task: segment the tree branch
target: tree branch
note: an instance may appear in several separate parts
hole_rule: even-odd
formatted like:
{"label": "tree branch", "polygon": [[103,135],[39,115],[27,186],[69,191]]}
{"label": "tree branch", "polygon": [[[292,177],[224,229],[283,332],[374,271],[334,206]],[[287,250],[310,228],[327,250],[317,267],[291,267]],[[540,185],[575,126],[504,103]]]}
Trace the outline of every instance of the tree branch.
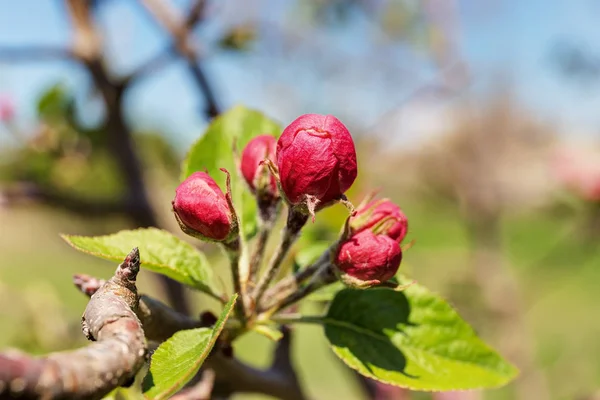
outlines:
{"label": "tree branch", "polygon": [[163,0],[141,0],[145,7],[158,23],[166,29],[172,37],[176,48],[184,59],[187,61],[188,68],[194,80],[203,94],[205,99],[206,105],[205,113],[209,119],[216,117],[220,112],[220,108],[217,103],[215,95],[203,69],[197,60],[198,56],[197,51],[194,47],[190,35],[192,28],[203,16],[204,5],[205,1],[201,0],[197,1],[193,4],[190,12],[186,19],[182,16],[167,2]]}
{"label": "tree branch", "polygon": [[[227,395],[238,392],[255,393],[261,393],[285,400],[306,400],[302,391],[291,360],[291,349],[292,333],[288,328],[282,327],[283,336],[276,348],[272,365],[268,370],[261,370],[245,364],[218,351],[213,352],[206,361],[204,368],[212,369],[216,374],[215,392],[223,393]],[[189,329],[202,326],[201,321],[192,319],[178,313],[162,303],[148,296],[141,295],[139,300],[138,315],[142,323],[147,339],[154,341],[161,342],[167,339],[178,330]],[[74,280],[75,285],[86,295],[91,295],[103,284],[102,280],[86,275],[75,275]]]}
{"label": "tree branch", "polygon": [[[139,305],[136,310],[138,316],[142,323],[147,338],[152,341],[161,342],[165,341],[178,331],[187,329],[191,329],[205,326],[200,320],[194,319],[176,311],[158,300],[146,295],[141,294],[139,300]],[[104,285],[105,281],[85,274],[78,274],[73,276],[73,281],[76,287],[83,293],[89,296],[93,295],[97,291]]]}
{"label": "tree branch", "polygon": [[108,215],[127,213],[132,206],[126,202],[117,200],[111,200],[89,199],[80,197],[66,193],[62,193],[51,188],[42,187],[32,183],[22,183],[0,190],[0,204],[11,205],[29,201],[36,202],[56,208],[63,209],[76,214],[84,215],[87,217],[104,217]]}
{"label": "tree branch", "polygon": [[92,296],[86,308],[82,321],[82,329],[85,335],[95,343],[74,351],[54,353],[41,358],[35,358],[29,355],[13,352],[0,354],[0,398],[43,399],[57,398],[66,399],[100,399],[116,387],[132,379],[145,362],[146,348],[142,326],[134,311],[138,308],[138,298],[135,282],[139,269],[139,253],[136,247],[117,268],[115,275]]}
{"label": "tree branch", "polygon": [[[80,56],[104,100],[107,112],[106,131],[109,136],[109,146],[123,175],[127,190],[126,201],[136,205],[130,211],[128,215],[137,227],[157,226],[158,224],[148,197],[140,163],[133,145],[132,134],[125,120],[122,103],[125,87],[112,81],[102,61],[99,36],[92,20],[89,2],[80,0],[65,0],[67,7],[75,28],[75,52]],[[173,306],[179,311],[188,314],[189,309],[182,286],[168,277],[160,276],[160,280]],[[86,41],[91,42],[86,44],[80,44]]]}
{"label": "tree branch", "polygon": [[286,327],[282,327],[283,336],[277,344],[272,363],[270,368],[266,370],[260,370],[242,363],[235,359],[226,357],[222,354],[216,353],[208,358],[205,365],[215,371],[217,375],[216,392],[223,392],[228,395],[232,393],[260,393],[284,400],[307,400],[300,386],[291,358],[292,331]]}

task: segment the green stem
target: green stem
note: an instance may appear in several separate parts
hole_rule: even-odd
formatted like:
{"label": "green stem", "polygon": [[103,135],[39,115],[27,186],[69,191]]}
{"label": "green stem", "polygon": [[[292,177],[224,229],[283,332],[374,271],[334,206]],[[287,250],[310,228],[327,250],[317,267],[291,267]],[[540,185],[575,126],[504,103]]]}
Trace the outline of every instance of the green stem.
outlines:
{"label": "green stem", "polygon": [[229,258],[233,283],[234,290],[240,297],[239,301],[236,302],[235,309],[235,313],[238,319],[241,321],[242,325],[245,325],[246,319],[245,305],[243,300],[244,296],[242,289],[239,266],[241,255],[241,247],[239,238],[236,239],[228,243],[223,243],[223,246]]}
{"label": "green stem", "polygon": [[269,285],[278,273],[284,259],[292,245],[297,239],[302,228],[308,220],[308,215],[304,214],[293,207],[289,208],[287,223],[283,230],[280,244],[272,258],[267,269],[255,288],[254,295],[254,305],[258,304]]}
{"label": "green stem", "polygon": [[265,252],[268,239],[272,230],[272,224],[262,223],[255,246],[255,249],[250,262],[249,271],[246,283],[246,287],[248,283],[253,284],[256,282],[256,278],[260,269],[260,266],[264,257]]}
{"label": "green stem", "polygon": [[324,316],[306,316],[294,314],[285,315],[270,317],[270,321],[280,324],[306,323],[309,324],[317,324],[321,325],[325,323],[328,319]]}
{"label": "green stem", "polygon": [[308,284],[277,302],[272,306],[266,309],[264,314],[271,315],[301,300],[321,288],[337,281],[337,278],[333,270],[332,264],[322,264],[317,272],[312,277]]}
{"label": "green stem", "polygon": [[258,273],[260,269],[266,248],[267,243],[276,221],[279,214],[281,202],[281,198],[273,198],[270,194],[264,195],[257,194],[257,202],[260,225],[254,252],[251,258],[248,273],[243,282],[243,286],[247,286],[249,284],[255,284]]}
{"label": "green stem", "polygon": [[263,309],[269,309],[299,289],[300,285],[317,273],[322,266],[329,261],[329,250],[327,250],[315,263],[297,272],[295,275],[284,278],[275,285],[266,291],[263,297],[263,302],[259,306]]}

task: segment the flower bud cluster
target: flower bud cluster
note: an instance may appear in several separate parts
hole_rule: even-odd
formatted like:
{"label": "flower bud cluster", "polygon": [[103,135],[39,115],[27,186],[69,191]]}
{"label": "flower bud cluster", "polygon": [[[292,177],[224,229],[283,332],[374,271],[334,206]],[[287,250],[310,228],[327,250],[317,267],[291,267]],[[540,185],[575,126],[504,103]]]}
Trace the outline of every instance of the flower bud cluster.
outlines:
{"label": "flower bud cluster", "polygon": [[[241,174],[260,205],[260,198],[283,199],[292,210],[299,210],[306,215],[311,214],[338,201],[345,200],[344,193],[351,187],[357,176],[357,164],[355,146],[349,131],[339,119],[329,115],[306,114],[299,117],[284,129],[278,140],[267,134],[255,137],[243,149],[239,165]],[[402,259],[400,244],[406,236],[408,227],[407,218],[398,206],[388,199],[367,201],[357,209],[347,221],[346,228],[334,252],[332,262],[339,277],[347,284],[357,287],[367,287],[385,282],[394,277]],[[195,172],[177,188],[173,206],[176,217],[184,231],[197,237],[215,241],[227,241],[238,234],[237,219],[232,203],[209,175],[203,172]]]}

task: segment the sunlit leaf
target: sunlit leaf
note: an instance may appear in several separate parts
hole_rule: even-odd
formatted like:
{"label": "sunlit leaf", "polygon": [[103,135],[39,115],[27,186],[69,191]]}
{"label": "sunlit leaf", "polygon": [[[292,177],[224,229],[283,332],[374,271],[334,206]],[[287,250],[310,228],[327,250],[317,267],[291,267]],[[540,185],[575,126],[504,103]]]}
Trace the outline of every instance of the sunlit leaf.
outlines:
{"label": "sunlit leaf", "polygon": [[477,337],[472,328],[441,298],[416,283],[402,292],[386,289],[361,290],[345,289],[336,294],[325,320],[325,333],[335,353],[349,366],[365,376],[390,384],[416,390],[434,391],[449,390],[461,390],[496,387],[506,384],[517,376],[517,370]]}
{"label": "sunlit leaf", "polygon": [[149,371],[144,380],[143,385],[144,396],[149,399],[168,399],[194,377],[209,354],[233,309],[237,296],[235,294],[225,306],[219,318],[213,328],[201,328],[179,331],[157,348],[152,357]]}
{"label": "sunlit leaf", "polygon": [[121,263],[134,246],[139,248],[142,267],[167,276],[182,283],[216,297],[222,297],[213,287],[212,280],[213,274],[205,255],[188,243],[178,238],[166,231],[154,228],[146,228],[134,230],[125,230],[111,235],[91,237],[67,235],[62,235],[63,239],[78,250],[98,257]]}

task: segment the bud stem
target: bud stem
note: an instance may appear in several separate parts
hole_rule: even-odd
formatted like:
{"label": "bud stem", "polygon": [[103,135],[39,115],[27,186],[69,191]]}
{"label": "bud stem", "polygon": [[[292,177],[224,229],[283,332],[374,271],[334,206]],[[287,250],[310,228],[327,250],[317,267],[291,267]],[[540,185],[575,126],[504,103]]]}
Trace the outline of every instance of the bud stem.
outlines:
{"label": "bud stem", "polygon": [[284,298],[279,302],[265,311],[263,314],[272,315],[281,310],[292,305],[310,294],[323,287],[337,281],[336,275],[331,264],[327,263],[328,264],[322,264],[317,272],[313,275],[311,279],[305,286]]}
{"label": "bud stem", "polygon": [[[234,289],[234,292],[243,298],[242,285],[240,276],[239,265],[241,254],[241,249],[239,237],[230,242],[222,243],[230,262],[231,271]],[[245,305],[243,300],[241,300],[236,302],[235,307],[235,313],[240,322],[244,325],[246,320]]]}
{"label": "bud stem", "polygon": [[287,325],[295,323],[317,324],[321,325],[328,321],[327,320],[326,316],[312,316],[293,314],[287,314],[285,315],[277,316],[270,319],[273,322],[278,323],[283,325]]}
{"label": "bud stem", "polygon": [[272,231],[278,216],[281,202],[280,199],[275,199],[271,198],[267,199],[257,198],[259,213],[259,232],[254,251],[251,258],[248,275],[243,283],[243,286],[247,286],[249,281],[250,284],[255,284],[258,273],[263,260],[266,247],[270,234]]}
{"label": "bud stem", "polygon": [[263,311],[269,309],[277,304],[284,298],[290,295],[294,292],[299,289],[300,285],[319,271],[322,266],[329,263],[331,258],[332,248],[329,248],[313,264],[297,272],[295,275],[284,278],[266,292],[264,296],[264,300],[260,307]]}
{"label": "bud stem", "polygon": [[271,281],[274,279],[278,272],[284,259],[292,245],[298,237],[301,230],[308,220],[308,215],[300,211],[294,207],[290,207],[288,214],[287,223],[283,230],[280,244],[276,252],[271,259],[267,269],[255,288],[254,295],[254,304],[257,305],[262,297]]}

